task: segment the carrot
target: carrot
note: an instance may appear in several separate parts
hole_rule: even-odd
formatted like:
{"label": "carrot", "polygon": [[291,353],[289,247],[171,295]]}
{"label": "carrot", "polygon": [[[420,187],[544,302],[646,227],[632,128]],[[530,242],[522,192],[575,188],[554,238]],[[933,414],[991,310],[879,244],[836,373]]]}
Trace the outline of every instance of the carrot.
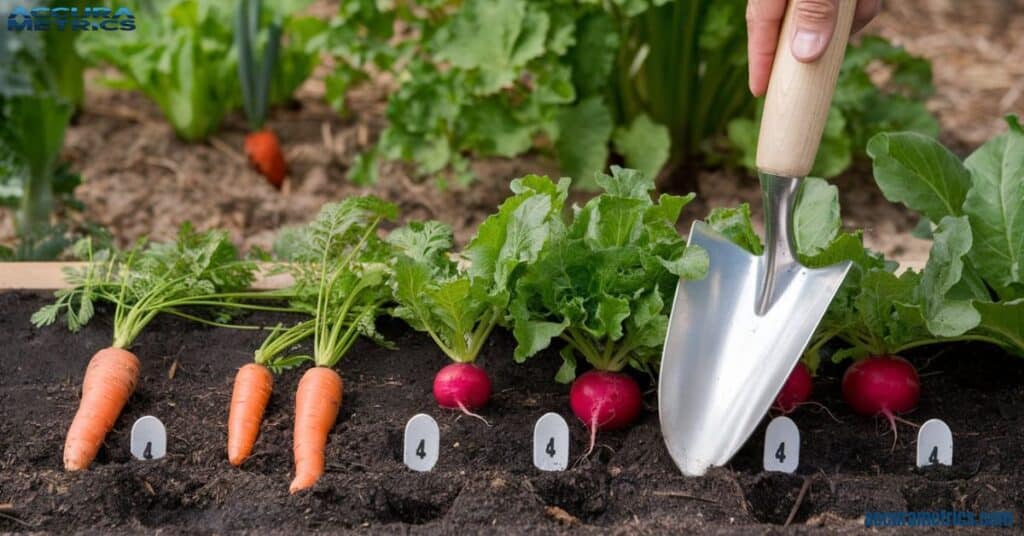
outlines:
{"label": "carrot", "polygon": [[238,370],[235,379],[228,420],[228,459],[233,466],[240,466],[251,454],[258,435],[264,412],[272,391],[273,377],[268,367],[255,363],[249,363]]}
{"label": "carrot", "polygon": [[325,448],[328,436],[336,420],[342,401],[343,385],[341,376],[330,367],[316,366],[309,369],[303,376],[298,386],[295,403],[295,418],[293,451],[295,463],[295,477],[290,486],[290,492],[294,493],[313,486],[324,472],[325,464]]}
{"label": "carrot", "polygon": [[277,136],[270,129],[264,129],[247,134],[245,140],[245,150],[250,162],[275,188],[280,188],[286,175],[286,165]]}
{"label": "carrot", "polygon": [[66,437],[63,459],[65,468],[70,471],[84,470],[89,466],[96,456],[107,433],[111,430],[137,383],[140,369],[140,362],[134,354],[121,348],[110,347],[98,351],[89,362],[84,379],[80,404]]}

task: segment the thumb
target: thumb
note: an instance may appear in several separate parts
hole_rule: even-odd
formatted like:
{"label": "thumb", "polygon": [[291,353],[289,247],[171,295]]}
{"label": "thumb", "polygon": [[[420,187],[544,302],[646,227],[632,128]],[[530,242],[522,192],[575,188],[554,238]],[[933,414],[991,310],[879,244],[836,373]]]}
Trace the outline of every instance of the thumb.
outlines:
{"label": "thumb", "polygon": [[837,16],[837,0],[793,0],[795,4],[791,7],[795,10],[795,29],[790,46],[792,54],[799,62],[811,62],[817,60],[825,51],[831,39],[835,28]]}

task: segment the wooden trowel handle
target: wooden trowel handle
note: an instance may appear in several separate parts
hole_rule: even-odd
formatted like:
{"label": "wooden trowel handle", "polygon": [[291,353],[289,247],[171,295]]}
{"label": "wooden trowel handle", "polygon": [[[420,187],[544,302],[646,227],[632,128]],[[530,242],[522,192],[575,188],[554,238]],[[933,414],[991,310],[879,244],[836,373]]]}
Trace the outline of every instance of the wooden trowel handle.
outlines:
{"label": "wooden trowel handle", "polygon": [[833,37],[822,57],[811,63],[803,63],[795,59],[790,50],[795,24],[795,1],[790,0],[781,30],[766,96],[760,129],[756,159],[757,168],[761,171],[787,177],[806,177],[813,165],[827,118],[839,71],[848,41],[857,0],[838,0],[838,17]]}

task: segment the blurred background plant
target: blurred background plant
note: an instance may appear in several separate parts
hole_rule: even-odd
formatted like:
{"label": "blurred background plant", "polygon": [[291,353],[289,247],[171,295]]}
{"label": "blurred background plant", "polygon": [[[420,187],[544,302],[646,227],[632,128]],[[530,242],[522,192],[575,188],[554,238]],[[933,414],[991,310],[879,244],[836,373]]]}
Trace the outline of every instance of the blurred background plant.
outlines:
{"label": "blurred background plant", "polygon": [[[378,70],[392,73],[399,86],[388,98],[388,125],[377,144],[351,168],[350,179],[360,184],[375,181],[378,159],[411,161],[421,176],[439,174],[442,187],[452,179],[463,185],[473,180],[468,159],[479,156],[512,157],[534,149],[554,155],[566,175],[580,177],[583,188],[593,187],[592,177],[612,161],[654,174],[659,173],[677,188],[686,186],[695,169],[704,165],[751,165],[755,145],[758,105],[747,90],[744,0],[472,0],[461,1],[343,0],[329,31],[327,52],[335,58],[337,67],[327,80],[328,101],[343,110],[345,90]],[[855,45],[846,58],[816,173],[828,177],[841,173],[862,153],[865,140],[881,129],[909,129],[935,136],[938,123],[919,101],[932,93],[930,64],[876,36]]]}
{"label": "blurred background plant", "polygon": [[[80,183],[80,177],[58,162],[65,131],[83,96],[83,64],[73,47],[74,32],[17,32],[5,30],[0,38],[0,205],[14,208],[17,245],[12,248],[0,246],[0,258],[26,260],[53,259],[71,244],[64,225],[53,223],[55,210],[66,208],[81,209],[73,197],[74,188]],[[12,2],[5,0],[0,3],[0,11],[8,14],[13,7],[46,7],[47,2]]]}
{"label": "blurred background plant", "polygon": [[[78,51],[93,63],[104,63],[116,68],[122,78],[107,78],[102,81],[110,87],[138,90],[154,101],[179,136],[187,141],[201,141],[217,131],[225,114],[239,108],[243,102],[238,74],[238,53],[234,43],[234,17],[236,2],[212,0],[120,0],[109,5],[129,7],[140,19],[134,32],[86,32],[78,42]],[[271,84],[270,105],[285,102],[319,62],[319,45],[314,38],[322,35],[327,23],[317,18],[298,15],[312,0],[285,0],[264,3],[262,16],[269,20],[280,20],[284,36],[278,68]],[[262,28],[254,47],[262,50],[268,37],[268,28]]]}

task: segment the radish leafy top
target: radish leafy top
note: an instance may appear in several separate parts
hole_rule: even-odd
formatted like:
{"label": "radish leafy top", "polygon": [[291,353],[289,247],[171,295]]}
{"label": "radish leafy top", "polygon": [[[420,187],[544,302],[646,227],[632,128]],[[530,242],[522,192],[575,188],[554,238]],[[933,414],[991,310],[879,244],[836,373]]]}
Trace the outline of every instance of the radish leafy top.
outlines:
{"label": "radish leafy top", "polygon": [[[888,200],[901,203],[923,215],[926,235],[933,241],[929,257],[923,271],[907,270],[897,276],[896,265],[864,249],[858,236],[839,233],[838,200],[833,188],[814,178],[805,183],[797,211],[795,229],[802,263],[816,267],[847,259],[854,265],[813,337],[804,358],[815,369],[820,346],[835,337],[850,345],[832,355],[834,360],[890,353],[897,354],[916,347],[950,341],[981,341],[1024,355],[1024,145],[1024,131],[1013,117],[1008,119],[1010,130],[986,143],[962,162],[933,138],[910,132],[876,134],[867,145],[877,183]],[[743,208],[714,210],[707,221],[738,244],[756,253],[761,245],[749,222],[749,212]],[[834,191],[827,198],[821,194],[826,187]]]}
{"label": "radish leafy top", "polygon": [[447,225],[435,221],[411,223],[392,232],[388,239],[398,252],[391,284],[396,302],[395,315],[407,321],[414,329],[427,332],[442,351],[454,361],[467,363],[475,360],[488,336],[495,326],[502,322],[514,284],[524,266],[535,261],[547,239],[560,231],[560,215],[568,189],[567,179],[555,184],[545,177],[530,176],[514,180],[511,187],[514,194],[483,222],[464,253],[473,261],[470,266],[457,262],[449,252],[452,244],[452,231]]}
{"label": "radish leafy top", "polygon": [[694,196],[662,195],[656,204],[648,193],[654,188],[654,180],[637,171],[612,167],[612,174],[596,180],[605,191],[582,207],[574,207],[572,220],[544,244],[537,262],[528,265],[516,284],[509,311],[517,344],[515,359],[522,361],[549,346],[555,337],[567,343],[561,352],[564,362],[555,379],[566,383],[574,378],[577,358],[581,357],[598,369],[617,372],[628,365],[650,372],[659,359],[666,331],[672,293],[680,276],[692,279],[705,276],[708,263],[706,252],[699,248],[686,246],[675,227],[682,209]]}
{"label": "radish leafy top", "polygon": [[873,160],[876,180],[885,197],[922,214],[927,221],[926,229],[933,241],[930,257],[917,288],[928,331],[939,337],[991,342],[1024,356],[1024,131],[1016,117],[1010,116],[1008,132],[989,140],[963,162],[933,139],[911,133],[878,134],[868,143],[868,151]]}

